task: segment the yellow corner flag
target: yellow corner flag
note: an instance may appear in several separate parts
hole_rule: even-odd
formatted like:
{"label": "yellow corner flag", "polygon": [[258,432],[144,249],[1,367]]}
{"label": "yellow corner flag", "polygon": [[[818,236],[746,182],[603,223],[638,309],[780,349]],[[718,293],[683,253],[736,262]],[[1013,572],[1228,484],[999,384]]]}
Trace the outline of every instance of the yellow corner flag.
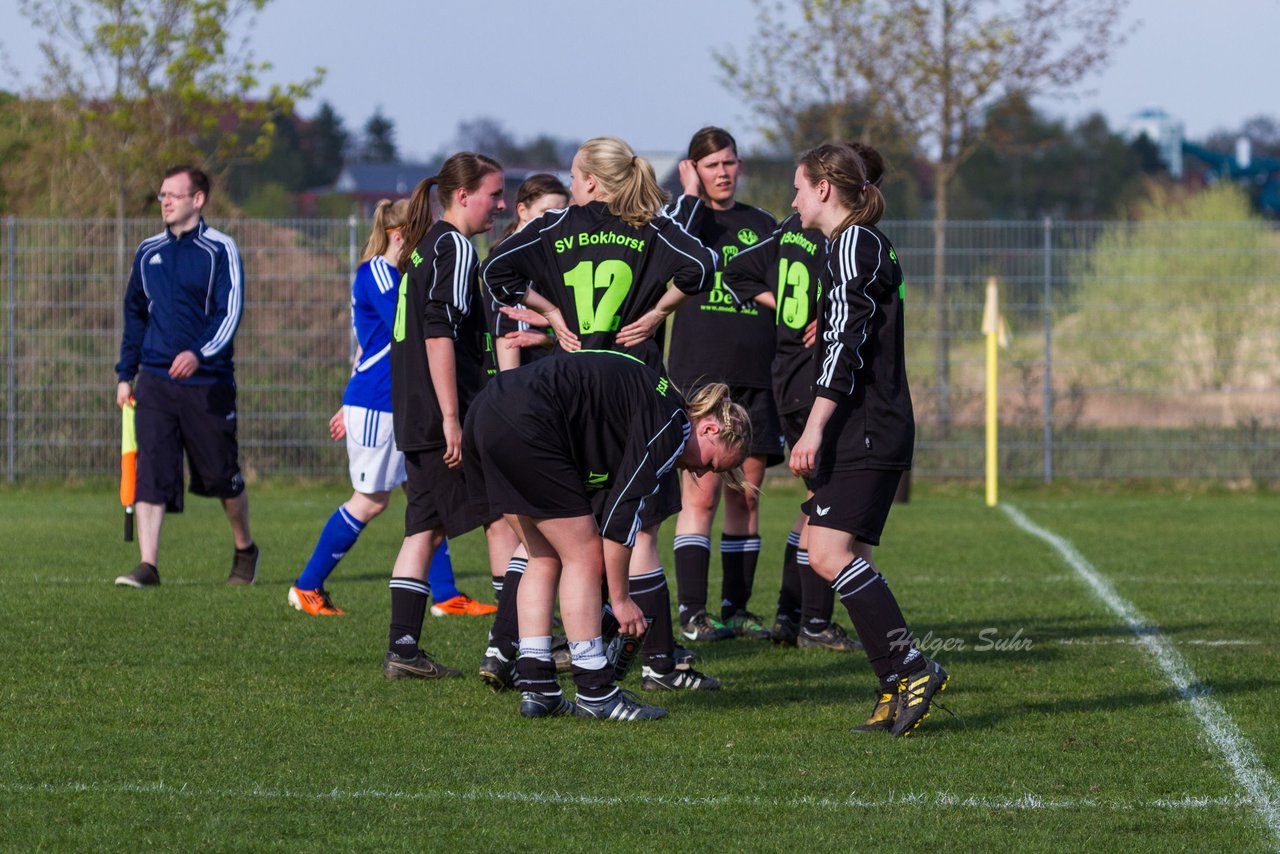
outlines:
{"label": "yellow corner flag", "polygon": [[128,403],[121,408],[122,418],[120,501],[125,510],[124,538],[126,542],[133,540],[135,491],[136,487],[136,468],[137,446],[135,424],[135,400],[131,397]]}
{"label": "yellow corner flag", "polygon": [[997,350],[1003,330],[1007,347],[1008,328],[999,312],[997,283],[995,277],[988,278],[982,324],[982,331],[986,339],[986,458],[985,462],[986,488],[986,505],[993,508],[997,503],[998,457],[998,399],[997,392],[998,366]]}

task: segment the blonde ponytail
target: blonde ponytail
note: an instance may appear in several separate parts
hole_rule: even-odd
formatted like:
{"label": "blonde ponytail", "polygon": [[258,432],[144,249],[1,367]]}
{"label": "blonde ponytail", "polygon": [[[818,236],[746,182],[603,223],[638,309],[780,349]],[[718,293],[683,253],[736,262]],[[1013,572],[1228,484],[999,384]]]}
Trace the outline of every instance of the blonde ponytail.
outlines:
{"label": "blonde ponytail", "polygon": [[581,171],[594,177],[602,192],[601,197],[612,214],[628,224],[638,228],[647,225],[669,199],[669,195],[659,186],[653,167],[649,161],[636,155],[627,142],[615,137],[595,137],[584,142],[579,150]]}
{"label": "blonde ponytail", "polygon": [[386,253],[390,245],[390,231],[403,227],[406,222],[410,203],[406,198],[393,203],[388,199],[382,199],[376,205],[370,234],[363,248],[360,260],[361,264]]}

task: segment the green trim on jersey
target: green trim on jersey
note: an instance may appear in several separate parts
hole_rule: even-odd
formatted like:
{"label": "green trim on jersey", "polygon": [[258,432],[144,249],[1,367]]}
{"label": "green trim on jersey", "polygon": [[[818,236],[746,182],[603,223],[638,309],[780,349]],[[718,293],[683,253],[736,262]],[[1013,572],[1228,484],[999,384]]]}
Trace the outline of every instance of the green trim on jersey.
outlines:
{"label": "green trim on jersey", "polygon": [[644,361],[629,354],[611,350],[579,349],[581,350],[573,351],[569,355],[592,353],[599,354],[605,354],[623,357],[643,365]]}

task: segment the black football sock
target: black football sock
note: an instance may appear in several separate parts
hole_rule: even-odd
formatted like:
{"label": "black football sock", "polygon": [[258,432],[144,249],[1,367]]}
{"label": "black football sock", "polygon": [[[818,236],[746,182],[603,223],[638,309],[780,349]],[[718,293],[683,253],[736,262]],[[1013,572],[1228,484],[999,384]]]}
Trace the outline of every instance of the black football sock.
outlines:
{"label": "black football sock", "polygon": [[641,645],[645,665],[661,674],[669,673],[675,668],[673,630],[671,621],[669,588],[661,566],[643,575],[629,577],[630,595],[650,623]]}
{"label": "black football sock", "polygon": [[779,594],[777,608],[777,615],[780,619],[784,617],[798,621],[801,615],[802,589],[799,571],[796,561],[799,543],[799,534],[793,531],[789,534],[784,553],[781,588]]}
{"label": "black football sock", "polygon": [[753,540],[755,547],[755,554],[758,555],[759,538],[748,535],[736,535],[722,534],[720,542],[720,550],[722,565],[722,586],[721,619],[726,620],[740,610],[746,609],[750,591],[746,576],[746,557]]}
{"label": "black football sock", "polygon": [[802,588],[802,599],[801,616],[803,628],[814,634],[825,631],[830,624],[833,613],[835,593],[832,587],[813,570],[809,563],[808,550],[801,550],[797,555],[798,570]]}
{"label": "black football sock", "polygon": [[679,615],[682,623],[687,621],[700,611],[706,610],[710,556],[710,537],[702,535],[687,534],[675,536],[674,548],[675,569],[678,589],[677,593]]}
{"label": "black football sock", "polygon": [[561,696],[562,693],[556,680],[555,666],[551,654],[551,636],[536,636],[519,639],[519,657],[516,662],[517,686],[521,691],[528,691],[549,696]]}
{"label": "black football sock", "polygon": [[[509,562],[506,574],[501,583],[501,589],[498,595],[498,607],[490,634],[489,645],[502,658],[509,661],[515,657],[518,647],[518,610],[516,605],[518,588],[527,564],[527,559],[513,557]],[[499,587],[495,578],[495,591]]]}
{"label": "black football sock", "polygon": [[578,697],[590,701],[596,701],[606,698],[613,693],[613,668],[608,665],[602,637],[598,636],[588,641],[570,641],[569,645],[572,663],[571,670]]}
{"label": "black football sock", "polygon": [[863,558],[855,558],[837,577],[831,586],[839,595],[849,614],[872,667],[884,690],[894,692],[899,679],[923,668],[927,661],[914,645],[897,602],[884,578]]}
{"label": "black football sock", "polygon": [[425,582],[404,578],[392,578],[389,583],[391,598],[391,617],[389,633],[389,650],[403,657],[410,658],[414,657],[418,649],[425,613],[430,595],[430,588]]}
{"label": "black football sock", "polygon": [[753,593],[755,579],[761,547],[761,539],[757,533],[747,537],[743,545],[742,559],[743,577],[745,588],[745,596],[741,607],[746,608]]}

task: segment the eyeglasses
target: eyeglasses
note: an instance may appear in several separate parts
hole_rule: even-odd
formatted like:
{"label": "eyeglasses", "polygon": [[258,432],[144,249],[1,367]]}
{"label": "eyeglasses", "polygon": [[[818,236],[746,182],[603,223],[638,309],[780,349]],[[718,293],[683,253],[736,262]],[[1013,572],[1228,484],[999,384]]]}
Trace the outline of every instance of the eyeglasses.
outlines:
{"label": "eyeglasses", "polygon": [[163,203],[167,200],[179,200],[193,196],[194,193],[181,194],[171,193],[161,193],[156,196],[157,200]]}

